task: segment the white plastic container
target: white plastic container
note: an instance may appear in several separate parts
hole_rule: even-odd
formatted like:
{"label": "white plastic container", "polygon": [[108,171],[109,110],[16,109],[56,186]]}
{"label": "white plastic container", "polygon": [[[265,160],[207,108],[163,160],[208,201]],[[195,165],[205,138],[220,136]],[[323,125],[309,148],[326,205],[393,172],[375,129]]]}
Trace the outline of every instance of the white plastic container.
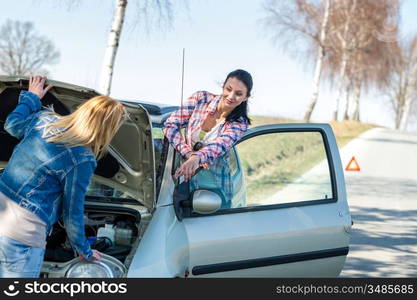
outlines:
{"label": "white plastic container", "polygon": [[97,233],[97,237],[106,237],[110,239],[113,245],[115,241],[115,231],[112,224],[105,224],[105,226],[99,228]]}

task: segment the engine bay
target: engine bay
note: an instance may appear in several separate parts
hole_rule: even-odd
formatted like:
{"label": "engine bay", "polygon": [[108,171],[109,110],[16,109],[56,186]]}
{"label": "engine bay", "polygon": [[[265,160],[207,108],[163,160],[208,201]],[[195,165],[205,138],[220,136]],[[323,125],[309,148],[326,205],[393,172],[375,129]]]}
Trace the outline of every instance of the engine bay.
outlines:
{"label": "engine bay", "polygon": [[[96,212],[85,212],[84,216],[85,232],[87,238],[90,244],[91,248],[113,257],[124,263],[127,256],[131,251],[133,243],[138,238],[140,218],[131,215],[106,212]],[[45,261],[58,263],[70,261],[79,255],[76,252],[71,246],[62,220],[60,220],[54,226],[47,240],[45,255]]]}

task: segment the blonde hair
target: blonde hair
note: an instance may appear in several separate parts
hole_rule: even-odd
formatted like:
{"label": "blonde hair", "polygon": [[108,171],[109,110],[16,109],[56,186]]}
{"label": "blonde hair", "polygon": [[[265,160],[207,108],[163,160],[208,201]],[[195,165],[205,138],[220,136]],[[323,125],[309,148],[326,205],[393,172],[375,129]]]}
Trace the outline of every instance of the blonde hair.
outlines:
{"label": "blonde hair", "polygon": [[106,96],[96,96],[85,102],[72,113],[66,116],[55,115],[59,120],[54,123],[49,123],[40,127],[45,128],[44,137],[50,133],[54,133],[51,137],[47,138],[47,142],[51,142],[67,144],[73,146],[83,146],[90,147],[97,159],[101,158],[107,151],[111,140],[127,117],[127,113],[122,103],[116,100]]}

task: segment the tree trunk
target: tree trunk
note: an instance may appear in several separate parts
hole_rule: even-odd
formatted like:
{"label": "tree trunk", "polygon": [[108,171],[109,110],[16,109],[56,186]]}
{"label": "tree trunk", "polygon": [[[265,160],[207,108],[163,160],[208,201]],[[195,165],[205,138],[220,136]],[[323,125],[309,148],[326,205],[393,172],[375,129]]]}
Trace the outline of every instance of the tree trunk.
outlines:
{"label": "tree trunk", "polygon": [[405,131],[407,127],[411,106],[412,101],[412,97],[410,97],[408,96],[405,100],[405,101],[400,122],[398,130],[399,129]]}
{"label": "tree trunk", "polygon": [[403,116],[403,110],[404,106],[402,105],[400,106],[399,106],[397,111],[396,112],[395,125],[395,129],[399,129],[401,124],[402,114]]}
{"label": "tree trunk", "polygon": [[412,77],[413,72],[410,70],[408,65],[403,67],[403,68],[400,74],[399,86],[399,90],[396,97],[397,103],[396,117],[395,124],[395,128],[403,130],[406,126],[408,121],[408,117],[411,106],[412,98],[410,94],[410,89],[414,88],[413,84],[415,84],[414,80]]}
{"label": "tree trunk", "polygon": [[351,21],[356,11],[357,0],[354,0],[352,4],[348,9],[344,26],[343,31],[343,36],[340,37],[342,48],[342,59],[340,67],[340,80],[334,106],[333,117],[333,121],[337,121],[338,118],[339,106],[343,91],[343,87],[345,86],[346,82],[346,70],[349,58],[349,54],[348,43],[351,44],[352,43],[351,38],[353,38],[348,36],[351,25]]}
{"label": "tree trunk", "polygon": [[347,54],[343,53],[343,56],[340,68],[340,79],[336,97],[334,105],[333,116],[333,121],[337,121],[338,119],[339,105],[341,97],[342,97],[343,89],[345,82],[345,78],[347,63]]}
{"label": "tree trunk", "polygon": [[404,85],[403,78],[400,78],[399,86],[399,90],[397,94],[396,95],[396,108],[395,113],[396,111],[395,120],[395,129],[399,129],[400,128],[401,120],[403,115],[404,105]]}
{"label": "tree trunk", "polygon": [[100,82],[100,90],[105,96],[110,94],[114,64],[118,48],[124,20],[127,3],[127,0],[116,0],[116,7],[111,30],[109,35],[108,42],[103,61],[103,64]]}
{"label": "tree trunk", "polygon": [[346,84],[345,97],[345,110],[343,118],[344,121],[349,120],[349,112],[350,106],[349,108],[350,102],[350,98],[351,82],[347,85]]}
{"label": "tree trunk", "polygon": [[322,69],[322,65],[325,54],[325,50],[324,48],[326,36],[326,30],[329,17],[330,5],[330,0],[326,0],[323,21],[321,25],[321,30],[320,35],[318,55],[317,57],[314,76],[313,81],[313,90],[310,102],[305,113],[304,118],[304,122],[309,122],[311,118],[312,113],[317,102],[319,93],[320,81]]}
{"label": "tree trunk", "polygon": [[355,84],[354,85],[354,104],[353,113],[351,119],[355,121],[360,121],[360,106],[361,88],[361,80],[356,80]]}
{"label": "tree trunk", "polygon": [[[412,95],[413,94],[413,90],[417,88],[417,58],[415,58],[416,60],[407,75],[406,75],[408,80],[406,80],[406,84],[404,88],[404,96],[405,100],[404,101],[404,105],[403,114],[402,114],[400,123],[399,128],[400,129],[405,131],[407,127],[411,108],[412,104],[415,100]],[[409,61],[409,64],[413,64],[413,55]]]}

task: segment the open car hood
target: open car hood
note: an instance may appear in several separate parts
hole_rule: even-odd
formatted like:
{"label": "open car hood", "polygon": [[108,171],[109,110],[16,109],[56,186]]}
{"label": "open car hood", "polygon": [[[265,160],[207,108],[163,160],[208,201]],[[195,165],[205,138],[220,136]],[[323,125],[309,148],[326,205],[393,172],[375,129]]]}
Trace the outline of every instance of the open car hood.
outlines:
{"label": "open car hood", "polygon": [[[121,127],[111,142],[109,153],[99,161],[94,177],[94,181],[116,190],[125,197],[133,198],[151,210],[155,202],[155,172],[151,121],[147,112],[141,105],[132,103],[124,103],[130,117]],[[28,77],[16,77],[0,76],[0,168],[4,167],[9,159],[18,140],[8,134],[4,129],[4,122],[10,112],[16,107],[20,91],[28,89]],[[94,90],[61,82],[49,80],[48,83],[54,86],[42,99],[44,105],[52,105],[56,113],[64,115],[71,113],[82,103],[91,98],[100,94]],[[107,199],[112,196],[107,195]]]}

